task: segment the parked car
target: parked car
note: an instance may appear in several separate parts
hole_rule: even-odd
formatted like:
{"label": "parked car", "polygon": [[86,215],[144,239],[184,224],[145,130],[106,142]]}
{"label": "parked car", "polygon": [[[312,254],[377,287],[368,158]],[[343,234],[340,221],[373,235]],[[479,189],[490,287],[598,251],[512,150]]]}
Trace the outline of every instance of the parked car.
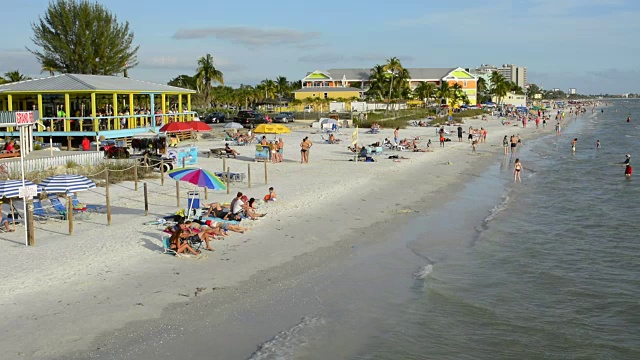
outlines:
{"label": "parked car", "polygon": [[226,115],[222,112],[214,112],[207,114],[204,118],[204,122],[207,123],[218,123],[225,122],[226,120]]}
{"label": "parked car", "polygon": [[304,107],[304,112],[309,113],[313,112],[313,107],[312,105],[308,105]]}
{"label": "parked car", "polygon": [[234,121],[240,124],[245,128],[253,128],[260,124],[267,123],[266,117],[263,115],[253,110],[246,111],[239,111],[236,115]]}
{"label": "parked car", "polygon": [[274,122],[279,123],[284,123],[293,122],[295,121],[293,112],[280,112],[279,114],[275,115],[274,120]]}

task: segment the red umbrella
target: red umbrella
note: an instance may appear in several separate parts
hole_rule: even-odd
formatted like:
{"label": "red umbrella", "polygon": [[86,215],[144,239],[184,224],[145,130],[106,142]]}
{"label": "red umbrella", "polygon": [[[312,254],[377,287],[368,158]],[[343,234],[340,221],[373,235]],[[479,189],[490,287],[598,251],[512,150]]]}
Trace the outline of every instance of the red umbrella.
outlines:
{"label": "red umbrella", "polygon": [[183,122],[172,122],[166,124],[160,128],[159,132],[175,132],[190,131],[193,129],[187,123]]}
{"label": "red umbrella", "polygon": [[199,121],[191,121],[186,123],[190,126],[190,129],[199,132],[207,132],[212,130],[208,125],[203,122]]}

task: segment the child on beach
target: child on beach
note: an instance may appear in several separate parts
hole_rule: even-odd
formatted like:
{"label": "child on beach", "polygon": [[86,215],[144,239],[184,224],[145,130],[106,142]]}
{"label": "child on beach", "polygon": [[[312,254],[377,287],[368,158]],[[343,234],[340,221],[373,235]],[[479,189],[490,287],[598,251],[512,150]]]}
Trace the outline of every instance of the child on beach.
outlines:
{"label": "child on beach", "polygon": [[269,192],[266,196],[265,194],[264,201],[267,202],[277,201],[276,193],[273,187],[271,187],[269,188]]}
{"label": "child on beach", "polygon": [[514,182],[519,181],[521,182],[521,173],[523,169],[522,163],[521,163],[519,158],[517,158],[515,159],[514,168]]}
{"label": "child on beach", "polygon": [[574,152],[575,154],[577,142],[577,138],[574,138],[572,141],[572,152]]}

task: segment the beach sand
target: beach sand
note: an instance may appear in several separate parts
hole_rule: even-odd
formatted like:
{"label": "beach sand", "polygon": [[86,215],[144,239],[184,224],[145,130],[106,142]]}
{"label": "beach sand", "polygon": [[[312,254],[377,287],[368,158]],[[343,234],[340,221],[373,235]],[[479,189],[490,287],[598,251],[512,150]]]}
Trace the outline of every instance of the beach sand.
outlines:
{"label": "beach sand", "polygon": [[[124,326],[133,322],[151,324],[159,319],[168,327],[180,318],[173,310],[200,299],[216,299],[216,322],[228,319],[236,303],[251,304],[254,294],[286,287],[287,279],[322,266],[355,241],[365,245],[375,243],[390,235],[384,231],[374,232],[378,227],[387,229],[391,223],[400,225],[419,202],[421,208],[439,208],[451,194],[480,173],[502,153],[503,135],[521,134],[525,141],[540,134],[553,132],[553,126],[537,130],[530,124],[528,128],[504,126],[496,119],[485,121],[467,119],[462,126],[466,132],[470,126],[488,129],[488,141],[474,155],[466,138],[458,144],[454,126],[444,149],[439,148],[435,128],[411,127],[400,131],[400,138],[422,136],[421,147],[431,138],[433,152],[423,153],[386,151],[374,163],[352,162],[353,155],[346,150],[353,129],[343,129],[337,137],[343,144],[324,144],[317,130],[305,127],[283,136],[285,144],[285,162],[278,164],[268,164],[269,184],[264,183],[264,164],[253,162],[253,147],[236,147],[242,156],[226,161],[232,172],[247,172],[247,164],[251,165],[253,187],[249,190],[246,183],[232,183],[230,194],[209,191],[209,201],[229,202],[237,190],[259,199],[265,195],[269,186],[276,187],[279,201],[262,205],[259,211],[268,213],[266,217],[255,221],[243,221],[251,230],[244,234],[233,234],[226,239],[212,243],[215,250],[194,258],[178,258],[161,253],[161,228],[143,223],[176,211],[175,184],[170,178],[162,188],[159,178],[148,180],[151,215],[144,217],[142,185],[136,193],[131,182],[112,185],[111,192],[113,218],[111,227],[107,225],[105,215],[93,214],[88,220],[75,222],[74,236],[67,235],[67,222],[51,222],[36,225],[36,247],[24,247],[23,231],[0,235],[0,259],[6,276],[0,287],[0,302],[4,309],[0,318],[3,324],[0,345],[8,358],[48,359],[65,357],[87,351],[109,352],[128,348],[124,340],[113,341]],[[244,339],[250,343],[233,343],[224,334],[217,340],[225,349],[221,358],[233,357],[262,342],[268,323]],[[300,164],[298,143],[307,134],[314,143],[310,153],[310,164]],[[384,129],[377,135],[367,134],[361,128],[359,144],[367,144],[393,137],[393,129]],[[104,204],[104,187],[79,195],[84,202]],[[222,159],[199,158],[199,166],[216,171],[222,170]],[[222,141],[203,140],[195,143],[201,150],[220,146]],[[181,183],[181,207],[186,207],[186,191],[194,188]],[[388,159],[389,154],[410,158],[398,162]],[[131,341],[138,342],[144,337],[138,329]]]}

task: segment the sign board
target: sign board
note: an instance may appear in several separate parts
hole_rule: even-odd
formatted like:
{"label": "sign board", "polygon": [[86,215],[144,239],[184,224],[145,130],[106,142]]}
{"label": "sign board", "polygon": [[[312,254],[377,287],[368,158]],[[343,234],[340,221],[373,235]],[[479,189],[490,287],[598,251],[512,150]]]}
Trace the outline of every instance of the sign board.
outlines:
{"label": "sign board", "polygon": [[19,190],[19,197],[21,198],[25,198],[30,199],[36,196],[37,196],[37,185],[27,185],[29,186],[20,187]]}
{"label": "sign board", "polygon": [[15,113],[16,117],[16,124],[19,125],[30,125],[34,124],[34,113],[31,111],[20,111]]}
{"label": "sign board", "polygon": [[19,125],[33,125],[35,121],[39,119],[39,111],[0,111],[0,127],[7,127]]}

